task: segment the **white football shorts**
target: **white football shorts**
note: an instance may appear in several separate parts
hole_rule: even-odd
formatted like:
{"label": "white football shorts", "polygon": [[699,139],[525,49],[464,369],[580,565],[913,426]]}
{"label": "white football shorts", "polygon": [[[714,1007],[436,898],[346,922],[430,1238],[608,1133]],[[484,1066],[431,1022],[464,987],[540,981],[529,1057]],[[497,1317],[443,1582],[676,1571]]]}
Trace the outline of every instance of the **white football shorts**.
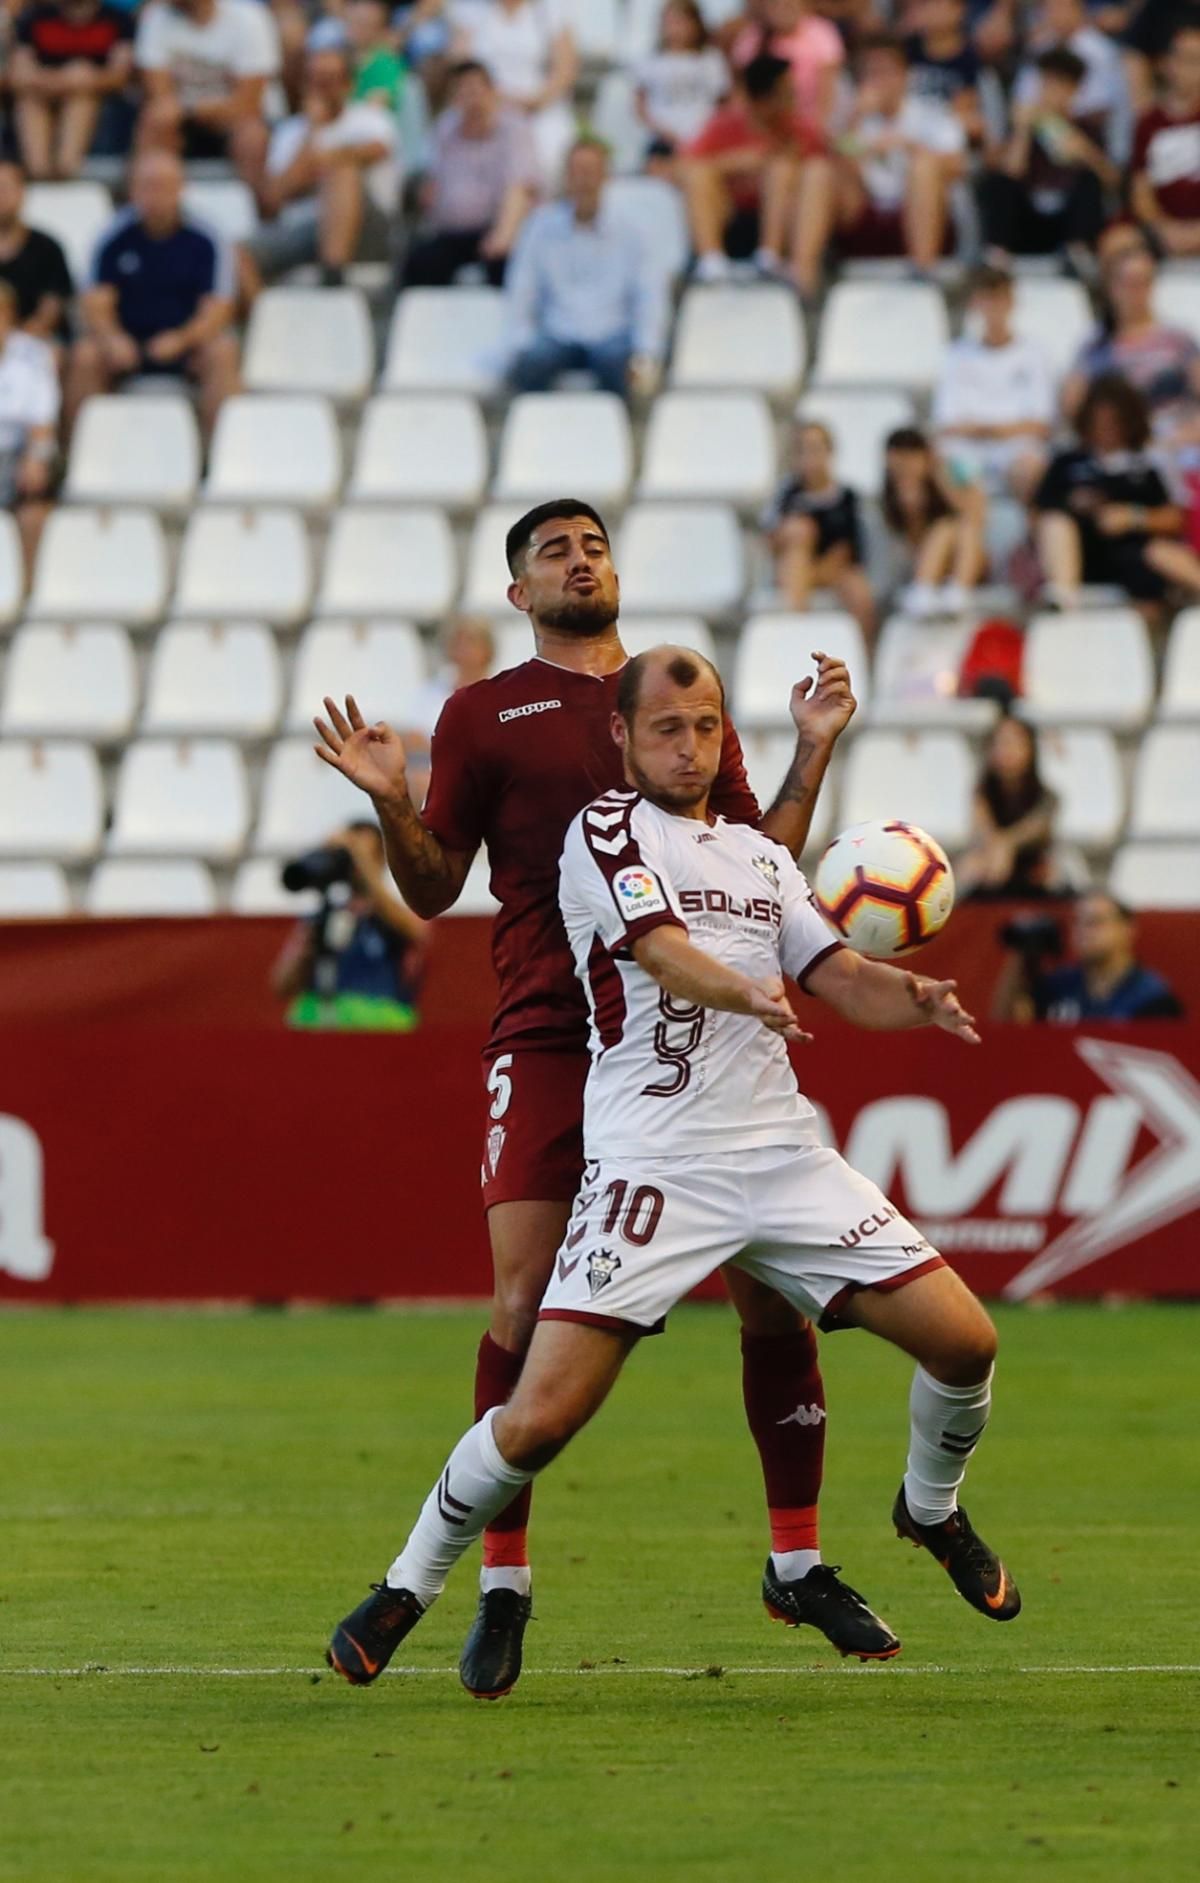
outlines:
{"label": "white football shorts", "polygon": [[668,1159],[609,1159],[589,1162],[541,1309],[541,1317],[659,1332],[668,1311],[723,1264],[732,1263],[761,1280],[825,1327],[835,1326],[845,1298],[859,1288],[896,1288],[943,1264],[942,1258],[876,1186],[827,1147],[803,1145]]}

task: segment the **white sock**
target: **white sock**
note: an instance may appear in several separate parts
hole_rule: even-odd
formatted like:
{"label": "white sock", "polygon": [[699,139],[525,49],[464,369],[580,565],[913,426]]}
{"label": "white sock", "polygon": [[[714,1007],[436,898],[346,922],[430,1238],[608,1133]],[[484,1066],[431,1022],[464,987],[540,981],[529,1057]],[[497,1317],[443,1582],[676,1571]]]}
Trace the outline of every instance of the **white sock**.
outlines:
{"label": "white sock", "polygon": [[783,1581],[802,1580],[810,1570],[821,1563],[822,1559],[820,1551],[815,1549],[799,1549],[788,1551],[771,1551],[771,1559],[776,1573]]}
{"label": "white sock", "polygon": [[480,1537],[489,1520],[510,1502],[515,1492],[535,1475],[507,1464],[496,1444],[491,1430],[499,1408],[493,1408],[460,1440],[423,1507],[406,1544],[387,1572],[387,1586],[408,1589],[426,1606],[441,1594],[448,1574],[468,1547]]}
{"label": "white sock", "polygon": [[481,1567],[480,1576],[480,1590],[484,1593],[497,1589],[507,1589],[527,1597],[531,1592],[531,1568],[527,1565],[513,1565],[509,1566]]}
{"label": "white sock", "polygon": [[946,1521],[957,1507],[957,1493],[965,1475],[966,1464],[987,1422],[990,1411],[992,1368],[983,1382],[965,1387],[948,1386],[936,1380],[920,1365],[915,1371],[910,1396],[910,1443],[903,1491],[910,1514],[920,1523],[933,1524]]}

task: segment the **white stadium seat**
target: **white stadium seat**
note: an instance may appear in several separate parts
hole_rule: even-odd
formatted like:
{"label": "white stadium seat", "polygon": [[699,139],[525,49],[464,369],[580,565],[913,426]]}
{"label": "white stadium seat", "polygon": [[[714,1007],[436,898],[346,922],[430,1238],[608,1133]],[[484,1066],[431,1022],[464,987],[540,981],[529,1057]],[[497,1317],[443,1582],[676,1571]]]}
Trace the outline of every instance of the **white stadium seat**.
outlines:
{"label": "white stadium seat", "polygon": [[846,661],[861,714],[865,717],[870,699],[870,668],[860,627],[852,617],[838,611],[813,615],[802,613],[757,615],[744,626],[738,639],[733,696],[738,727],[787,727],[790,723],[789,701],[794,683],[814,672],[811,654],[815,649]]}
{"label": "white stadium seat", "polygon": [[1165,656],[1159,712],[1163,719],[1187,719],[1200,722],[1200,606],[1187,608],[1177,616],[1171,628]]}
{"label": "white stadium seat", "polygon": [[934,385],[949,338],[948,316],[941,292],[930,283],[892,280],[857,280],[837,282],[829,295],[822,315],[815,381],[817,386],[909,386],[926,389]]}
{"label": "white stadium seat", "polygon": [[846,827],[877,818],[898,819],[918,824],[950,851],[960,848],[968,839],[975,767],[966,739],[952,731],[906,732],[867,730],[852,744],[843,767],[839,823]]}
{"label": "white stadium seat", "polygon": [[0,626],[11,623],[20,611],[25,593],[25,566],[19,532],[14,517],[8,511],[0,511]]}
{"label": "white stadium seat", "polygon": [[[773,802],[795,756],[796,737],[793,731],[749,731],[742,737],[743,753],[749,782],[763,810]],[[805,853],[811,856],[822,848],[832,829],[836,790],[835,780],[827,774],[815,807]]]}
{"label": "white stadium seat", "polygon": [[155,397],[96,396],[84,401],[71,441],[64,493],[73,501],[144,504],[156,509],[182,509],[190,503],[199,482],[201,454],[198,426],[190,401],[174,395]]}
{"label": "white stadium seat", "polygon": [[157,516],[147,509],[72,508],[61,506],[51,512],[40,541],[29,608],[30,616],[48,620],[113,619],[132,625],[148,625],[164,613],[169,571],[165,538]]}
{"label": "white stadium seat", "polygon": [[793,395],[797,391],[805,369],[804,328],[795,295],[781,284],[693,286],[683,296],[676,331],[670,377],[672,386],[696,388],[745,387],[759,389],[776,397]]}
{"label": "white stadium seat", "polygon": [[482,415],[476,399],[461,393],[378,396],[364,406],[348,496],[355,500],[438,503],[455,510],[466,510],[481,501],[488,474],[488,443]]}
{"label": "white stadium seat", "polygon": [[460,391],[485,394],[496,389],[503,370],[506,305],[501,290],[481,286],[440,289],[410,288],[399,294],[393,313],[382,380],[382,390],[423,390]]}
{"label": "white stadium seat", "polygon": [[1168,839],[1200,839],[1200,726],[1155,726],[1143,736],[1137,756],[1128,833],[1131,838]]}
{"label": "white stadium seat", "polygon": [[276,742],[269,754],[263,776],[260,815],[254,841],[254,849],[283,857],[313,847],[350,821],[370,816],[370,803],[351,782],[315,755],[312,738],[296,737]]}
{"label": "white stadium seat", "polygon": [[118,855],[168,855],[180,853],[215,859],[231,859],[241,851],[249,821],[249,794],[244,762],[234,741],[220,738],[180,739],[148,738],[136,740],[126,749],[117,778],[109,852]]}
{"label": "white stadium seat", "polygon": [[519,503],[486,505],[475,517],[466,553],[466,567],[461,605],[466,612],[504,617],[506,591],[511,581],[504,553],[504,544],[507,531],[527,507]]}
{"label": "white stadium seat", "polygon": [[633,474],[633,443],[626,403],[612,393],[589,391],[535,393],[516,396],[509,406],[501,438],[493,495],[496,500],[530,505],[544,498],[548,491],[563,490],[599,505],[619,505],[627,499]]}
{"label": "white stadium seat", "polygon": [[1159,271],[1155,287],[1154,301],[1157,320],[1163,324],[1180,328],[1194,336],[1200,329],[1200,273],[1192,262],[1181,266],[1166,266]]}
{"label": "white stadium seat", "polygon": [[206,179],[192,177],[186,182],[183,195],[183,206],[186,214],[210,225],[229,243],[243,244],[256,233],[259,225],[254,196],[247,184],[234,177]]}
{"label": "white stadium seat", "polygon": [[54,739],[43,741],[6,740],[0,743],[0,855],[73,860],[92,856],[100,844],[103,818],[103,789],[99,766],[92,747],[75,741]]}
{"label": "white stadium seat", "polygon": [[22,219],[26,226],[41,230],[53,236],[62,246],[77,289],[85,285],[98,239],[113,215],[113,204],[108,189],[98,182],[76,180],[67,182],[29,183],[25,192]]}
{"label": "white stadium seat", "polygon": [[156,636],[149,671],[146,702],[139,729],[144,733],[184,735],[210,733],[250,739],[267,737],[279,721],[282,697],[279,656],[272,632],[260,622],[172,622]]}
{"label": "white stadium seat", "polygon": [[682,193],[660,176],[614,176],[606,187],[605,211],[638,231],[647,254],[673,279],[682,274],[690,255],[690,241]]}
{"label": "white stadium seat", "polygon": [[84,902],[89,915],[113,917],[202,916],[214,913],[217,905],[215,888],[209,868],[196,858],[142,859],[109,857],[99,862],[92,873]]}
{"label": "white stadium seat", "polygon": [[860,495],[874,497],[882,491],[885,441],[890,432],[916,423],[916,413],[912,398],[901,390],[857,390],[850,388],[829,388],[805,393],[797,408],[797,418],[810,418],[824,423],[833,435],[838,478]]}
{"label": "white stadium seat", "polygon": [[734,510],[722,504],[678,504],[638,503],[630,507],[620,533],[616,563],[621,575],[623,601],[632,613],[697,613],[707,618],[727,614],[741,601],[745,584],[744,546]]}
{"label": "white stadium seat", "polygon": [[1154,694],[1154,667],[1147,630],[1140,616],[1130,607],[1083,613],[1043,614],[1032,619],[1026,638],[1024,713],[1036,723],[1093,724],[1129,730],[1143,724],[1151,711]]}
{"label": "white stadium seat", "polygon": [[289,915],[299,917],[311,912],[319,906],[319,893],[311,890],[296,893],[285,890],[281,881],[281,862],[279,856],[257,857],[246,858],[239,866],[234,878],[230,899],[231,910],[236,914],[256,916]]}
{"label": "white stadium seat", "polygon": [[30,624],[20,629],[13,640],[5,674],[4,702],[0,725],[6,734],[87,737],[102,743],[123,739],[132,728],[137,696],[136,666],[127,631],[113,623],[72,625]]}
{"label": "white stadium seat", "polygon": [[624,7],[618,0],[567,0],[560,16],[573,32],[581,55],[586,61],[607,65],[617,57],[624,26]]}
{"label": "white stadium seat", "polygon": [[874,724],[897,726],[954,727],[981,732],[993,723],[999,710],[995,701],[958,698],[957,691],[962,661],[976,629],[970,620],[932,622],[894,615],[883,626],[876,649],[871,717]]}
{"label": "white stadium seat", "polygon": [[0,921],[61,917],[70,913],[71,903],[68,883],[63,869],[56,863],[39,861],[0,863]]}
{"label": "white stadium seat", "polygon": [[640,170],[649,137],[648,129],[637,116],[634,81],[627,71],[614,69],[604,73],[599,82],[591,115],[594,132],[608,146],[613,169],[618,175],[635,174]]}
{"label": "white stadium seat", "polygon": [[332,403],[320,396],[241,395],[228,399],[220,409],[214,433],[204,494],[207,499],[232,503],[292,503],[314,510],[335,504],[342,477],[341,442]]}
{"label": "white stadium seat", "polygon": [[272,287],[265,290],[254,303],[244,345],[243,380],[248,390],[270,392],[311,392],[346,401],[362,399],[369,387],[374,371],[373,338],[367,300],[357,288]]}
{"label": "white stadium seat", "polygon": [[1047,357],[1056,380],[1064,376],[1096,324],[1086,291],[1080,281],[1061,277],[1017,274],[1015,281],[1014,331],[1019,338],[1036,342]]}
{"label": "white stadium seat", "polygon": [[1124,902],[1135,909],[1170,909],[1200,911],[1200,843],[1182,844],[1130,842],[1122,846],[1115,855],[1109,879],[1112,892]]}
{"label": "white stadium seat", "polygon": [[298,623],[308,612],[312,591],[312,572],[308,537],[299,511],[283,508],[229,509],[213,507],[192,514],[182,543],[174,605],[175,615],[199,618],[255,618],[283,626]]}
{"label": "white stadium seat", "polygon": [[1046,728],[1039,738],[1039,766],[1046,783],[1059,799],[1053,828],[1056,839],[1095,850],[1111,847],[1120,833],[1125,811],[1124,779],[1116,743],[1110,732],[1096,728]]}
{"label": "white stadium seat", "polygon": [[775,439],[771,413],[762,394],[751,392],[703,392],[675,391],[662,394],[652,406],[645,440],[639,496],[646,498],[724,498],[744,508],[762,506],[776,482]]}
{"label": "white stadium seat", "polygon": [[445,512],[435,508],[344,507],[334,515],[325,555],[323,578],[317,605],[318,613],[354,617],[400,615],[423,621],[436,619],[451,606],[457,586],[457,568],[453,538]]}
{"label": "white stadium seat", "polygon": [[354,696],[369,721],[383,720],[403,728],[414,696],[425,679],[425,665],[418,632],[408,622],[394,621],[321,621],[306,629],[300,641],[293,666],[290,704],[285,722],[287,731],[309,731],[315,714],[324,714],[323,698],[331,694],[341,705],[347,692]]}

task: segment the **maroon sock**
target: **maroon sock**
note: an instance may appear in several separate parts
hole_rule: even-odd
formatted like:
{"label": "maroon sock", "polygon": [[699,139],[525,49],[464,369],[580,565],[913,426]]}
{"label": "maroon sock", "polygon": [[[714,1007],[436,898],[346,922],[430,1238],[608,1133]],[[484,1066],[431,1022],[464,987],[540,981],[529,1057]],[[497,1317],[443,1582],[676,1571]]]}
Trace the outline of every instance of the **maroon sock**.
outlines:
{"label": "maroon sock", "polygon": [[743,1392],[747,1420],[761,1459],[774,1552],[819,1548],[818,1503],[822,1480],[826,1422],[824,1386],[819,1364],[817,1339],[810,1325],[783,1336],[754,1335],[742,1330]]}
{"label": "maroon sock", "polygon": [[[491,1520],[483,1535],[483,1564],[487,1568],[528,1566],[527,1536],[532,1490],[531,1482],[519,1492],[509,1505]],[[475,1416],[477,1421],[489,1410],[507,1402],[521,1373],[525,1355],[502,1347],[486,1331],[478,1349],[475,1378]]]}

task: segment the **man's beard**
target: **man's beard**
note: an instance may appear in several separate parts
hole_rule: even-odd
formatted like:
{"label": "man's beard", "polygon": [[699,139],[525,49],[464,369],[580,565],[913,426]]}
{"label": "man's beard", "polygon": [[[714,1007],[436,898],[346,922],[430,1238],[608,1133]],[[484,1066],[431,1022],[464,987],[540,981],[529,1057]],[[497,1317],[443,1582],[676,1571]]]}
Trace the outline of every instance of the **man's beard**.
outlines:
{"label": "man's beard", "polygon": [[589,595],[578,594],[547,610],[540,611],[536,618],[535,626],[582,638],[594,638],[608,631],[616,623],[618,612],[616,605],[598,591]]}
{"label": "man's beard", "polygon": [[693,784],[664,787],[652,783],[626,750],[626,770],[634,786],[647,801],[668,812],[678,814],[692,809],[709,795],[712,783]]}

